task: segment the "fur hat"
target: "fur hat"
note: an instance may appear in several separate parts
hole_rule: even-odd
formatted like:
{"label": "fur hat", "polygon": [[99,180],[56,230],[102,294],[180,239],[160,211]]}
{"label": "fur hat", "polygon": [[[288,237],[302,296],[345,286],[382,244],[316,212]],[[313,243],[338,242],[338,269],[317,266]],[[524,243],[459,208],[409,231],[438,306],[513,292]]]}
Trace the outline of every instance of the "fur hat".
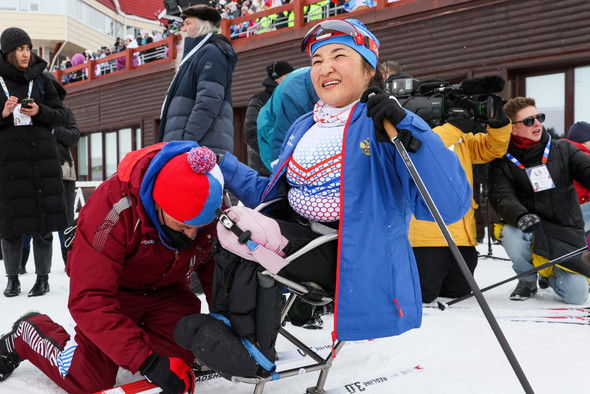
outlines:
{"label": "fur hat", "polygon": [[213,221],[216,216],[215,211],[221,204],[223,185],[223,177],[219,168],[216,164],[215,154],[207,147],[196,147],[187,152],[175,156],[166,163],[161,169],[155,180],[152,193],[154,202],[165,212],[177,221],[194,226],[204,225]]}
{"label": "fur hat", "polygon": [[580,121],[573,124],[570,128],[567,135],[567,139],[576,142],[580,143],[584,143],[590,140],[590,124],[584,121]]}
{"label": "fur hat", "polygon": [[17,27],[10,27],[3,31],[0,37],[0,49],[3,55],[5,55],[14,50],[18,47],[22,45],[28,44],[32,49],[33,45],[32,42],[28,34],[23,30]]}
{"label": "fur hat", "polygon": [[276,79],[280,77],[293,71],[293,67],[289,63],[285,61],[278,61],[271,64],[266,67],[267,74],[271,79]]}
{"label": "fur hat", "polygon": [[220,13],[214,8],[207,5],[202,4],[198,4],[187,8],[183,10],[180,16],[183,20],[187,18],[192,16],[204,21],[208,21],[217,27],[219,27],[222,19]]}

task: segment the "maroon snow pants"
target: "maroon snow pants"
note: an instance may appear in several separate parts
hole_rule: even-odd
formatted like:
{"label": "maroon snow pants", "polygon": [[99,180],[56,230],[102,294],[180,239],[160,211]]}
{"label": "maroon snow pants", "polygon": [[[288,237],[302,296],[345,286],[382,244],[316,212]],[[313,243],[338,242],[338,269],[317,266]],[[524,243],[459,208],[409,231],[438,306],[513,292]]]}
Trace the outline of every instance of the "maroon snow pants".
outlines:
{"label": "maroon snow pants", "polygon": [[[74,338],[61,326],[54,322],[46,315],[39,314],[21,323],[15,338],[15,349],[20,358],[31,362],[68,393],[91,393],[113,387],[119,367],[110,359],[76,327]],[[147,296],[139,294],[122,293],[119,299],[121,310],[149,334],[154,350],[162,355],[179,357],[190,364],[194,361],[194,355],[176,344],[173,338],[173,334],[176,324],[182,317],[200,312],[200,300],[187,288],[171,287]],[[65,347],[69,340],[75,340],[77,348]],[[68,369],[64,377],[60,370]]]}

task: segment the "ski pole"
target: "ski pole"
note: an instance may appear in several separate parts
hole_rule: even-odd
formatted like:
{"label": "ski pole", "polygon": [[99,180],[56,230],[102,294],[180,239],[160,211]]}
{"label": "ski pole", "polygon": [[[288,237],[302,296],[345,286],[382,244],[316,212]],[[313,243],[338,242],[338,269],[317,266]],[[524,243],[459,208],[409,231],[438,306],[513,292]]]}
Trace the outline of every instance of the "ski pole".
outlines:
{"label": "ski pole", "polygon": [[[554,265],[570,259],[577,256],[581,254],[589,248],[587,247],[583,247],[573,251],[526,271],[522,273],[501,281],[481,289],[482,293],[497,287],[511,281],[531,274]],[[446,303],[437,302],[439,309],[444,310],[448,307],[452,305],[472,297],[474,294],[473,292],[452,300]]]}
{"label": "ski pole", "polygon": [[385,119],[383,122],[384,127],[389,137],[396,148],[427,205],[451,250],[451,251],[480,306],[493,331],[524,390],[528,394],[534,392],[521,367],[488,305],[475,280],[461,254],[425,185],[401,141],[397,138],[398,134],[397,129],[389,120]]}

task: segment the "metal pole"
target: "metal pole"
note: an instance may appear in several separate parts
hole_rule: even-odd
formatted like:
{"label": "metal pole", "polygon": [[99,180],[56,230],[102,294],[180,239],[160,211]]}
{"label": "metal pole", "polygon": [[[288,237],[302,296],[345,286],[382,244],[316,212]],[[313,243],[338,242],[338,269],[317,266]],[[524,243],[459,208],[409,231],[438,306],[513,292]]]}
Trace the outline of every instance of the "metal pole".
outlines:
{"label": "metal pole", "polygon": [[[526,276],[567,260],[568,260],[581,254],[589,248],[587,247],[582,247],[582,248],[575,250],[564,255],[547,262],[539,266],[533,268],[527,271],[504,280],[491,285],[480,290],[482,293],[504,284],[518,278]],[[472,297],[474,294],[473,292],[463,296],[450,301],[445,304],[438,302],[439,309],[443,310],[447,307]]]}
{"label": "metal pole", "polygon": [[534,392],[513,352],[479,288],[450,233],[425,185],[401,141],[397,137],[398,133],[394,125],[386,119],[384,122],[384,127],[401,157],[427,205],[433,217],[438,225],[454,256],[461,270],[480,306],[494,333],[524,390],[528,394]]}

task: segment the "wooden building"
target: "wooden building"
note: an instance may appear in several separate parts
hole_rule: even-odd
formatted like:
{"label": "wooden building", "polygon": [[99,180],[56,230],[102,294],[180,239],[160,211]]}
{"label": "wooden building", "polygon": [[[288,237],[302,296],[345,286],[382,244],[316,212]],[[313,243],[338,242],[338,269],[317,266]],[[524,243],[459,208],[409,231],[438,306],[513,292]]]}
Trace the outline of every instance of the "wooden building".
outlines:
{"label": "wooden building", "polygon": [[[590,120],[590,4],[587,0],[409,0],[394,1],[376,0],[376,7],[343,15],[361,20],[380,40],[380,61],[396,60],[403,66],[404,71],[419,79],[440,78],[456,83],[464,79],[492,75],[502,76],[508,83],[501,94],[505,99],[523,94],[537,99],[539,111],[547,114],[546,127],[553,127],[558,134],[564,135],[574,121]],[[119,73],[68,85],[66,103],[74,111],[83,135],[78,151],[78,166],[82,180],[102,180],[112,173],[121,157],[129,150],[152,144],[155,140],[163,98],[174,74],[174,61],[164,59]],[[251,96],[262,89],[261,81],[265,75],[265,66],[277,60],[287,60],[296,67],[310,65],[307,55],[300,50],[301,38],[317,21],[305,22],[304,8],[318,0],[294,0],[289,4],[246,17],[222,21],[223,34],[229,37],[230,25],[270,15],[280,11],[293,12],[292,27],[232,40],[239,59],[233,78],[232,90],[234,109],[235,153],[245,159],[245,146],[243,142],[243,121],[247,104]]]}

